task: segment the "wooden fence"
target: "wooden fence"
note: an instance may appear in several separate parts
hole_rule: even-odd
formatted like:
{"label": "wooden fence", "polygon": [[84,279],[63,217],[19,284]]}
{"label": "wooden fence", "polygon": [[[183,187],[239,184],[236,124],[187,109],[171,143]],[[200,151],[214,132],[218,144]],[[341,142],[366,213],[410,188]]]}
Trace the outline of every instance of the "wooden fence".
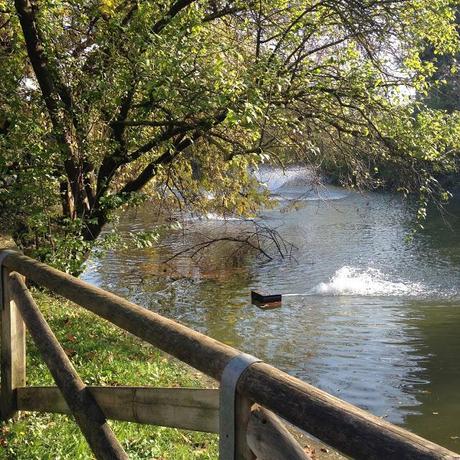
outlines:
{"label": "wooden fence", "polygon": [[[126,454],[106,423],[106,418],[210,432],[220,433],[220,459],[295,459],[308,458],[292,437],[278,417],[315,436],[336,449],[354,458],[377,459],[460,459],[459,455],[387,422],[235,349],[110,293],[11,250],[4,250],[0,252],[2,309],[1,320],[1,387],[0,400],[1,418],[6,421],[21,411],[31,411],[73,414],[97,459],[126,459]],[[81,380],[39,310],[25,285],[24,277],[66,298],[221,382],[221,390],[136,387],[88,387]],[[58,387],[26,387],[25,334],[26,326]]]}

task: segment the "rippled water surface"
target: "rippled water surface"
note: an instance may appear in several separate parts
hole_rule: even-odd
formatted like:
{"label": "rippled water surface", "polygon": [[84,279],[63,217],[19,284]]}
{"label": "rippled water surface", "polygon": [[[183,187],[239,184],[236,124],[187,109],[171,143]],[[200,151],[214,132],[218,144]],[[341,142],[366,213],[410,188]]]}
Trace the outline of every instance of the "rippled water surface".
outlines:
{"label": "rippled water surface", "polygon": [[[222,221],[213,216],[185,224],[194,236],[179,230],[171,231],[164,235],[156,248],[137,250],[113,250],[101,259],[90,262],[81,278],[132,299],[139,304],[173,318],[224,342],[256,355],[286,371],[329,392],[455,450],[460,451],[460,218],[460,203],[456,200],[449,206],[448,225],[435,212],[431,215],[425,229],[411,240],[407,238],[413,222],[413,213],[408,204],[389,194],[360,194],[334,187],[314,188],[303,171],[290,170],[284,175],[279,171],[264,171],[263,178],[279,203],[275,209],[264,212],[258,221],[276,227],[285,239],[295,244],[294,259],[265,261],[251,254],[236,253],[229,246],[212,248],[194,262],[185,257],[178,257],[164,267],[161,262],[191,244],[201,235],[220,235],[227,231],[234,232],[253,224],[234,221]],[[121,227],[126,233],[152,229],[156,222],[155,211],[147,205],[122,217]],[[279,309],[263,311],[249,304],[250,289],[284,294],[283,305]]]}

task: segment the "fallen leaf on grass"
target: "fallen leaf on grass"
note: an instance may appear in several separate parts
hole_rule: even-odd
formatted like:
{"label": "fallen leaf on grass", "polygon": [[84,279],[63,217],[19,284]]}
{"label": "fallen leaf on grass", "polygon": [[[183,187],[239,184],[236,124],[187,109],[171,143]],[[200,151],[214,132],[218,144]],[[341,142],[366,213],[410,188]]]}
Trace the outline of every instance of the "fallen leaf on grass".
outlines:
{"label": "fallen leaf on grass", "polygon": [[66,337],[70,342],[75,343],[77,340],[77,338],[73,335],[70,333],[69,332],[66,336]]}
{"label": "fallen leaf on grass", "polygon": [[77,351],[69,348],[64,348],[64,351],[66,355],[70,358],[76,355]]}

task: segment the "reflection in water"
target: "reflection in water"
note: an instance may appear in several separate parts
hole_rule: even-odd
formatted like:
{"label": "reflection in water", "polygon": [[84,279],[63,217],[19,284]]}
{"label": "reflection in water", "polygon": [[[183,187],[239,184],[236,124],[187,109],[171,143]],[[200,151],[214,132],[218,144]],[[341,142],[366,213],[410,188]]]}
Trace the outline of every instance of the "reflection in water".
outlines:
{"label": "reflection in water", "polygon": [[412,338],[417,345],[418,353],[424,357],[420,360],[424,364],[413,376],[415,384],[412,390],[419,402],[418,412],[414,415],[409,415],[406,419],[407,426],[424,436],[442,440],[453,448],[459,450],[460,428],[458,417],[460,413],[460,399],[459,395],[460,371],[459,361],[460,351],[460,341],[459,336],[460,324],[459,303],[426,302],[428,303],[413,305],[412,314],[408,322],[413,325],[418,334]]}
{"label": "reflection in water", "polygon": [[[289,171],[286,179],[263,177],[279,201],[277,209],[264,212],[261,222],[277,227],[284,237],[298,247],[294,260],[266,262],[249,253],[234,255],[229,247],[212,247],[196,265],[185,257],[179,257],[166,266],[161,262],[192,242],[189,232],[173,231],[163,237],[156,249],[130,250],[113,250],[102,259],[91,262],[82,278],[127,297],[140,304],[259,357],[312,384],[455,450],[460,450],[458,418],[460,402],[457,392],[460,382],[460,364],[457,358],[460,347],[460,238],[460,203],[452,203],[450,220],[452,228],[445,227],[440,217],[433,214],[424,231],[411,240],[406,239],[413,217],[410,207],[390,194],[357,194],[330,186],[321,192],[328,200],[319,200],[314,189],[295,171]],[[122,218],[122,231],[148,230],[155,225],[153,214],[147,207],[129,212]],[[285,295],[282,308],[263,311],[249,304],[249,293],[252,288]],[[194,234],[233,231],[245,223],[206,220],[190,220],[187,224]],[[289,206],[296,197],[302,199],[294,206]]]}

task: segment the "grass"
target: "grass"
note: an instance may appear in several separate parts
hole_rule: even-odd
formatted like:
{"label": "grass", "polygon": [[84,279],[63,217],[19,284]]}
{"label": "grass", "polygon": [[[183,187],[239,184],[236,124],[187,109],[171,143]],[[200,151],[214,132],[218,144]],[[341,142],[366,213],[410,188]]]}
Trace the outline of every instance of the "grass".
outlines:
{"label": "grass", "polygon": [[[204,387],[203,378],[184,365],[166,356],[159,351],[101,319],[65,300],[49,296],[34,290],[33,295],[50,326],[83,380],[90,385],[130,385],[168,387]],[[16,422],[2,424],[0,435],[0,459],[36,460],[81,459],[91,459],[93,456],[73,419],[65,415],[51,414],[22,413]],[[109,423],[131,459],[179,459],[215,459],[219,456],[217,435],[161,427],[114,421]],[[28,338],[27,347],[27,385],[54,385],[53,380],[32,342]]]}

